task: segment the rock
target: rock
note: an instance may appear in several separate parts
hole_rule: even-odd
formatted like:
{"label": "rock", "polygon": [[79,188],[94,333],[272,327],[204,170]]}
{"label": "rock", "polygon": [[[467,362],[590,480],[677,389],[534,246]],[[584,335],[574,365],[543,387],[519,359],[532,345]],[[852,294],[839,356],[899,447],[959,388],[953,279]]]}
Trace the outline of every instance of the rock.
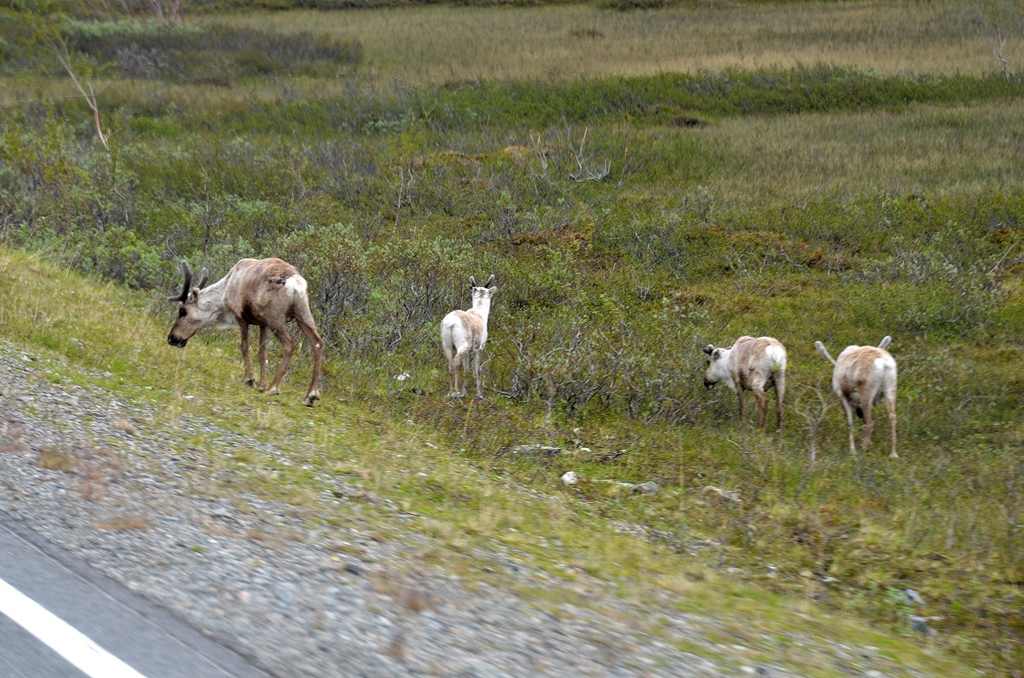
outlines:
{"label": "rock", "polygon": [[654,481],[650,481],[636,485],[631,488],[631,492],[635,494],[652,495],[656,494],[660,489],[660,485]]}
{"label": "rock", "polygon": [[908,618],[910,621],[914,631],[928,636],[936,634],[936,631],[930,628],[927,623],[928,618],[914,615],[909,615]]}
{"label": "rock", "polygon": [[356,576],[362,576],[362,568],[357,565],[353,563],[345,563],[344,570],[349,573]]}
{"label": "rock", "polygon": [[570,453],[566,450],[558,447],[538,444],[529,444],[527,445],[521,445],[513,447],[510,451],[514,454],[538,454],[552,456]]}
{"label": "rock", "polygon": [[913,589],[908,588],[903,591],[909,602],[921,606],[925,606],[926,604],[923,598],[917,591]]}
{"label": "rock", "polygon": [[701,492],[701,496],[705,498],[711,498],[723,501],[727,501],[735,503],[742,503],[738,493],[738,492],[726,490],[712,486],[706,486]]}
{"label": "rock", "polygon": [[275,589],[275,594],[280,601],[286,605],[290,604],[294,601],[296,594],[296,589],[295,585],[289,582],[280,582]]}
{"label": "rock", "polygon": [[577,484],[579,481],[578,475],[572,471],[568,471],[560,477],[564,485],[569,486]]}

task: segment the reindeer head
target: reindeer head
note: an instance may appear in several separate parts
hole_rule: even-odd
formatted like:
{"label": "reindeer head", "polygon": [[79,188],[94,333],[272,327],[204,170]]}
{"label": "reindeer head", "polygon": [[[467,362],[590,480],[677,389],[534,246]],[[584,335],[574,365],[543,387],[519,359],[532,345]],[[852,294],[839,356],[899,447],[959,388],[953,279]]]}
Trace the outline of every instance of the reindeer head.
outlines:
{"label": "reindeer head", "polygon": [[474,276],[470,276],[470,280],[472,288],[472,299],[475,307],[479,301],[480,302],[490,299],[497,290],[497,286],[490,287],[495,278],[495,274],[491,274],[486,283],[482,286],[478,286]]}
{"label": "reindeer head", "polygon": [[710,388],[718,382],[728,378],[728,370],[722,358],[724,353],[727,349],[717,348],[710,344],[702,349],[708,356],[706,363],[706,371],[704,379],[704,384],[706,388]]}
{"label": "reindeer head", "polygon": [[204,267],[201,271],[195,286],[192,285],[193,281],[192,271],[186,261],[182,261],[182,268],[184,275],[184,283],[182,291],[178,296],[168,298],[172,302],[180,302],[177,318],[168,336],[168,344],[184,349],[189,339],[203,326],[198,316],[198,304],[200,292],[207,282],[209,275],[208,269]]}

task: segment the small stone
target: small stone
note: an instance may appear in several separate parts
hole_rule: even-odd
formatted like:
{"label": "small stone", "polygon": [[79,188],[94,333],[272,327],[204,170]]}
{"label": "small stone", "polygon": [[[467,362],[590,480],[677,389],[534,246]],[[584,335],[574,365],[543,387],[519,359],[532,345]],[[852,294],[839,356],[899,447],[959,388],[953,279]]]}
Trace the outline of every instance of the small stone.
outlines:
{"label": "small stone", "polygon": [[362,568],[357,565],[353,563],[345,563],[344,570],[349,573],[356,576],[362,576]]}
{"label": "small stone", "polygon": [[562,481],[565,486],[569,486],[577,484],[579,482],[579,478],[577,474],[572,471],[568,471],[560,477]]}
{"label": "small stone", "polygon": [[515,454],[540,454],[554,456],[558,455],[569,454],[568,451],[562,448],[539,444],[530,444],[526,445],[521,445],[511,448],[511,452]]}
{"label": "small stone", "polygon": [[635,494],[652,495],[656,494],[660,489],[660,485],[654,481],[650,481],[636,485],[631,488],[631,492]]}
{"label": "small stone", "polygon": [[286,604],[290,604],[294,601],[296,594],[296,589],[295,585],[289,582],[282,582],[275,588],[275,594],[280,601]]}
{"label": "small stone", "polygon": [[923,598],[917,591],[913,589],[907,588],[904,592],[909,602],[921,606],[925,606],[926,604]]}
{"label": "small stone", "polygon": [[909,619],[912,625],[913,630],[924,635],[934,635],[937,633],[927,625],[927,618],[914,615],[909,615]]}

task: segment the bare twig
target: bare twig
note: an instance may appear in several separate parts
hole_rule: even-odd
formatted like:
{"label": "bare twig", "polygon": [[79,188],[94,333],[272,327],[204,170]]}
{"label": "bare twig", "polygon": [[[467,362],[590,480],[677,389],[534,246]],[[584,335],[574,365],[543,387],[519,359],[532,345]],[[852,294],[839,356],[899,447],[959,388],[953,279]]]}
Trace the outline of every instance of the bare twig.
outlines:
{"label": "bare twig", "polygon": [[590,180],[599,181],[609,175],[610,171],[611,162],[606,160],[599,169],[594,169],[585,165],[590,160],[585,155],[585,146],[588,132],[588,128],[585,128],[578,150],[574,152],[575,160],[579,168],[579,172],[575,174],[570,174],[570,178],[577,182],[582,182]]}
{"label": "bare twig", "polygon": [[803,397],[798,398],[792,407],[793,411],[806,420],[808,424],[808,447],[810,455],[810,463],[814,463],[816,459],[816,445],[817,435],[826,413],[833,403],[819,387],[806,384],[797,384],[797,386],[803,388],[805,393],[810,392],[816,396],[818,403],[818,407],[815,412],[809,407],[805,409],[801,409]]}
{"label": "bare twig", "polygon": [[53,50],[59,62],[68,74],[74,84],[93,112],[97,135],[105,150],[109,150],[107,139],[109,133],[104,133],[96,100],[96,95],[91,82],[86,81],[87,91],[77,77],[72,67],[70,55],[65,45],[57,43],[52,43]]}

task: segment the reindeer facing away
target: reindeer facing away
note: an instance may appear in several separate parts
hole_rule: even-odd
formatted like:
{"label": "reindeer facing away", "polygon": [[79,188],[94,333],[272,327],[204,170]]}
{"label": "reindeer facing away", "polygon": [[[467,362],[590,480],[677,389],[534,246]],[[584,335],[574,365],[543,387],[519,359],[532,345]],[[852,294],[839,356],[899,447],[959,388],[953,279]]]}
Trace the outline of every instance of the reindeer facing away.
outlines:
{"label": "reindeer facing away", "polygon": [[[456,310],[446,315],[442,321],[440,331],[443,350],[448,361],[450,376],[450,395],[463,397],[466,393],[465,382],[460,392],[458,372],[460,362],[467,371],[472,356],[474,376],[478,398],[483,398],[483,383],[481,369],[481,360],[487,337],[487,324],[491,299],[498,286],[490,287],[496,275],[492,274],[483,286],[477,286],[474,276],[469,276],[472,287],[472,308],[466,311]],[[468,374],[464,381],[468,381]]]}
{"label": "reindeer facing away", "polygon": [[744,390],[752,390],[757,399],[759,429],[765,430],[768,402],[766,390],[774,387],[776,394],[777,431],[781,431],[787,357],[786,348],[776,338],[740,336],[731,348],[719,348],[709,345],[703,349],[708,355],[704,384],[708,389],[722,380],[737,393],[740,419],[744,421]]}
{"label": "reindeer facing away", "polygon": [[[246,382],[251,386],[256,383],[250,366],[248,336],[249,324],[260,327],[259,354],[260,372],[259,389],[275,396],[297,344],[287,331],[286,324],[293,319],[310,342],[314,357],[312,381],[303,403],[310,406],[320,397],[319,384],[323,345],[310,309],[307,293],[307,283],[295,267],[280,259],[269,258],[260,260],[242,259],[220,280],[205,288],[210,272],[204,267],[194,285],[192,272],[187,262],[183,261],[184,284],[181,294],[168,300],[180,303],[177,319],[168,336],[169,345],[183,348],[191,337],[202,328],[213,327],[220,329],[240,328],[241,334],[241,348],[244,364]],[[283,356],[268,390],[265,377],[266,347],[271,331],[276,335],[282,347]]]}
{"label": "reindeer facing away", "polygon": [[862,446],[865,451],[869,449],[873,428],[872,406],[884,398],[886,402],[891,431],[891,449],[890,458],[899,458],[896,450],[897,434],[896,415],[897,363],[886,349],[893,338],[886,335],[877,347],[852,345],[846,347],[834,361],[821,341],[815,341],[815,348],[834,365],[832,388],[844,406],[849,430],[849,448],[851,453],[856,453],[853,418],[851,404],[855,406],[857,414],[865,423]]}

